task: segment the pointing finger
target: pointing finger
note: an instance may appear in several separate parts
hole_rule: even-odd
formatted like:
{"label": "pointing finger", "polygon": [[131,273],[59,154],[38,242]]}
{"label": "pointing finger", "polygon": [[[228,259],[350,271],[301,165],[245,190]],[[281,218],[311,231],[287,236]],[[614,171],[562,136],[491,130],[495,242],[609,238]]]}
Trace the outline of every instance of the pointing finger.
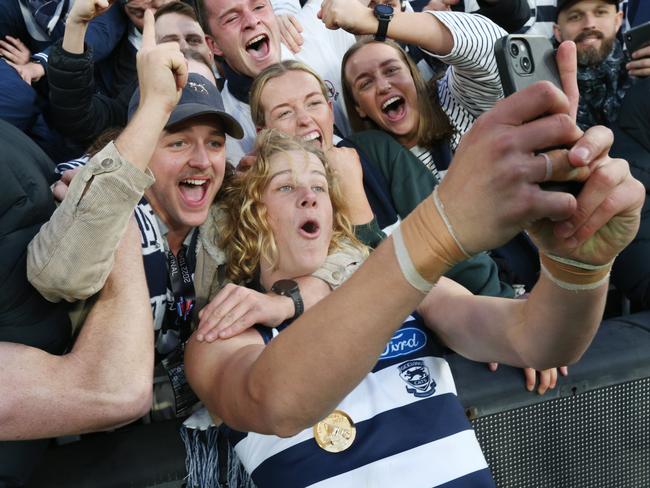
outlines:
{"label": "pointing finger", "polygon": [[563,90],[569,100],[570,106],[569,114],[575,122],[577,114],[577,110],[579,98],[579,92],[577,84],[577,58],[576,45],[571,41],[565,41],[559,46],[556,57],[559,72]]}
{"label": "pointing finger", "polygon": [[155,23],[153,11],[150,9],[146,9],[144,16],[144,23],[142,35],[142,49],[148,49],[152,48],[156,45],[155,34]]}

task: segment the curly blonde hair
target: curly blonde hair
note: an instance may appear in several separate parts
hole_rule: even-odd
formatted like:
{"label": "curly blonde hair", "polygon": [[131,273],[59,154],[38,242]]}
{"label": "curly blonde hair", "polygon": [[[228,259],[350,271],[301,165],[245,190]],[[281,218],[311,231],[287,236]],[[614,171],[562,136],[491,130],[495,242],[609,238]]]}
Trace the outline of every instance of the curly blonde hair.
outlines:
{"label": "curly blonde hair", "polygon": [[262,202],[263,195],[271,179],[270,166],[270,158],[279,152],[300,151],[315,155],[322,163],[325,170],[333,212],[333,232],[328,252],[338,251],[344,242],[366,252],[366,247],[355,238],[352,225],[345,210],[345,202],[338,182],[328,164],[324,153],[313,144],[285,134],[275,129],[265,129],[258,134],[256,145],[257,158],[255,164],[244,173],[234,178],[224,191],[221,201],[223,220],[219,222],[220,230],[219,246],[225,251],[227,257],[226,274],[229,279],[236,283],[248,282],[256,276],[262,259],[269,262],[276,269],[278,258],[278,249],[267,216],[267,208]]}

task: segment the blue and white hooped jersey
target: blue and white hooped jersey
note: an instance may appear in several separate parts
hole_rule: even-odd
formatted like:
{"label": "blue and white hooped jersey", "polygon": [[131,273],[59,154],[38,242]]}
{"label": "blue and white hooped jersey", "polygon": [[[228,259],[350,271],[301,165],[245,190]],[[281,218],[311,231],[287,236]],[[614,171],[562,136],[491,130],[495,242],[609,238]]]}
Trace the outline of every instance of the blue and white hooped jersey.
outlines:
{"label": "blue and white hooped jersey", "polygon": [[[345,487],[472,488],[495,487],[494,482],[475,435],[458,399],[449,366],[441,356],[444,350],[424,326],[418,315],[409,316],[387,345],[374,368],[355,389],[344,398],[337,408],[348,414],[356,425],[356,437],[350,448],[338,453],[327,452],[317,445],[311,427],[290,438],[228,430],[229,441],[257,487]],[[267,341],[269,329],[259,329]]]}

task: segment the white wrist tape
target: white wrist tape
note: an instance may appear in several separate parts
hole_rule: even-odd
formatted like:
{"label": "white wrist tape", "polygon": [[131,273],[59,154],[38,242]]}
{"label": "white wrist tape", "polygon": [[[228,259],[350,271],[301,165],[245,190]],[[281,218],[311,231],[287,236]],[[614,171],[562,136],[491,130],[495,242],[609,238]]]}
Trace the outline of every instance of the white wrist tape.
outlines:
{"label": "white wrist tape", "polygon": [[540,266],[543,273],[556,285],[566,290],[577,291],[592,290],[598,288],[604,284],[609,280],[610,273],[614,260],[602,265],[593,265],[549,254],[540,253]]}
{"label": "white wrist tape", "polygon": [[400,225],[392,234],[393,242],[398,263],[405,278],[412,286],[423,293],[427,293],[442,274],[454,265],[470,257],[465,251],[453,232],[453,228],[445,214],[443,205],[438,196],[436,187],[431,197],[424,200]]}

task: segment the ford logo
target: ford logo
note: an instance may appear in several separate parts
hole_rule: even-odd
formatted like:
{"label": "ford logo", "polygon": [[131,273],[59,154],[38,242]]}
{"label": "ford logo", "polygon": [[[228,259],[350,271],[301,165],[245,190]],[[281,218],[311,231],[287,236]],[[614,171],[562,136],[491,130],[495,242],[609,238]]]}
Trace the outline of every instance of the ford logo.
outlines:
{"label": "ford logo", "polygon": [[410,327],[398,329],[386,346],[379,358],[379,360],[388,359],[410,354],[423,348],[427,342],[427,337],[425,333],[418,328]]}

